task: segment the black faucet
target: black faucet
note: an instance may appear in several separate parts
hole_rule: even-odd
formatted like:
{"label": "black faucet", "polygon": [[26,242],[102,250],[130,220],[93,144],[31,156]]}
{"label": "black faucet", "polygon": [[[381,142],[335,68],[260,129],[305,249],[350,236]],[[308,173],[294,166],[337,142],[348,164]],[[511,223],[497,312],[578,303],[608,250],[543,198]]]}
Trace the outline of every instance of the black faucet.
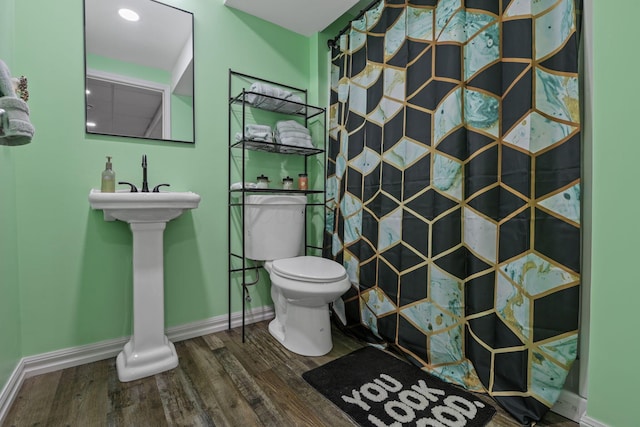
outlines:
{"label": "black faucet", "polygon": [[149,192],[147,178],[147,157],[145,153],[142,157],[142,167],[143,171],[142,192]]}
{"label": "black faucet", "polygon": [[[149,193],[147,178],[147,157],[145,153],[142,157],[143,180],[141,192]],[[134,184],[127,182],[121,181],[117,184],[126,185],[130,185],[130,192],[138,192],[137,188]],[[169,187],[169,184],[160,184],[155,186],[152,192],[159,192],[159,188],[163,186]]]}

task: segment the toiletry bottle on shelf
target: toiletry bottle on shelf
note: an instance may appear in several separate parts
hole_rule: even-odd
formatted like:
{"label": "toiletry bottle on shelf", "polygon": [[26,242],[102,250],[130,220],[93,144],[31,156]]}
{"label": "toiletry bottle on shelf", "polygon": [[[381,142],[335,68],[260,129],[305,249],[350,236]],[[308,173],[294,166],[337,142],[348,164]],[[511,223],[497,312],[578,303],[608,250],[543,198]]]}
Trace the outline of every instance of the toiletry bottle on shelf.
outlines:
{"label": "toiletry bottle on shelf", "polygon": [[101,181],[101,192],[110,193],[115,192],[115,174],[112,169],[111,156],[107,156],[106,169],[102,172]]}
{"label": "toiletry bottle on shelf", "polygon": [[302,173],[298,175],[298,186],[299,190],[308,190],[308,178],[307,174],[303,173]]}

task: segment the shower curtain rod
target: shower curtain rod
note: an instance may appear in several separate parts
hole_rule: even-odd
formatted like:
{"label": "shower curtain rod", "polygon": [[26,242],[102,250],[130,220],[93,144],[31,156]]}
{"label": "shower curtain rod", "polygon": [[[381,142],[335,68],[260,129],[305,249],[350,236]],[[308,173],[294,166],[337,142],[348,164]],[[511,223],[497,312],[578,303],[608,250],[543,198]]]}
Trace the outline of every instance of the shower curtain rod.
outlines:
{"label": "shower curtain rod", "polygon": [[335,37],[327,41],[328,48],[330,49],[336,45],[337,41],[341,35],[345,33],[350,27],[352,22],[359,19],[369,10],[382,0],[372,0],[366,7],[360,11],[358,15],[351,20],[343,29],[341,29]]}

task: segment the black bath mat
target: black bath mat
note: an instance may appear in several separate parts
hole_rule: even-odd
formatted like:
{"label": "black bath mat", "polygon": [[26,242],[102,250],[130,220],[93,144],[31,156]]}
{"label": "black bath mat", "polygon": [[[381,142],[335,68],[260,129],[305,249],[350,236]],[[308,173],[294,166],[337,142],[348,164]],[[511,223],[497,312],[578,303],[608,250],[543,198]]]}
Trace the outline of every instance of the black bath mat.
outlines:
{"label": "black bath mat", "polygon": [[412,365],[373,347],[365,347],[303,374],[305,380],[362,426],[415,426],[444,427],[448,426],[465,427],[477,427],[484,426],[496,412],[494,408],[467,392],[444,382]]}

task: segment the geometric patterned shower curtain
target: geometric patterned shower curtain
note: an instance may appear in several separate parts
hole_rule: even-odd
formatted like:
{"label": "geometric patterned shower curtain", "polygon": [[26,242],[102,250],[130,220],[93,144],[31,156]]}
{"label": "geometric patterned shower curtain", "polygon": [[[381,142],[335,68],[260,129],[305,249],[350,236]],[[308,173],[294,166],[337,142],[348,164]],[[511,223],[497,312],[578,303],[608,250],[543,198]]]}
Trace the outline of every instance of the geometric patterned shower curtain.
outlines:
{"label": "geometric patterned shower curtain", "polygon": [[475,391],[487,392],[524,425],[540,419],[556,401],[577,352],[580,268],[580,139],[578,57],[580,3],[575,0],[385,0],[372,7],[340,37],[332,51],[330,125],[325,256],[343,263],[354,286],[343,298],[348,321],[365,325],[373,334],[396,346],[425,370],[445,380]]}

